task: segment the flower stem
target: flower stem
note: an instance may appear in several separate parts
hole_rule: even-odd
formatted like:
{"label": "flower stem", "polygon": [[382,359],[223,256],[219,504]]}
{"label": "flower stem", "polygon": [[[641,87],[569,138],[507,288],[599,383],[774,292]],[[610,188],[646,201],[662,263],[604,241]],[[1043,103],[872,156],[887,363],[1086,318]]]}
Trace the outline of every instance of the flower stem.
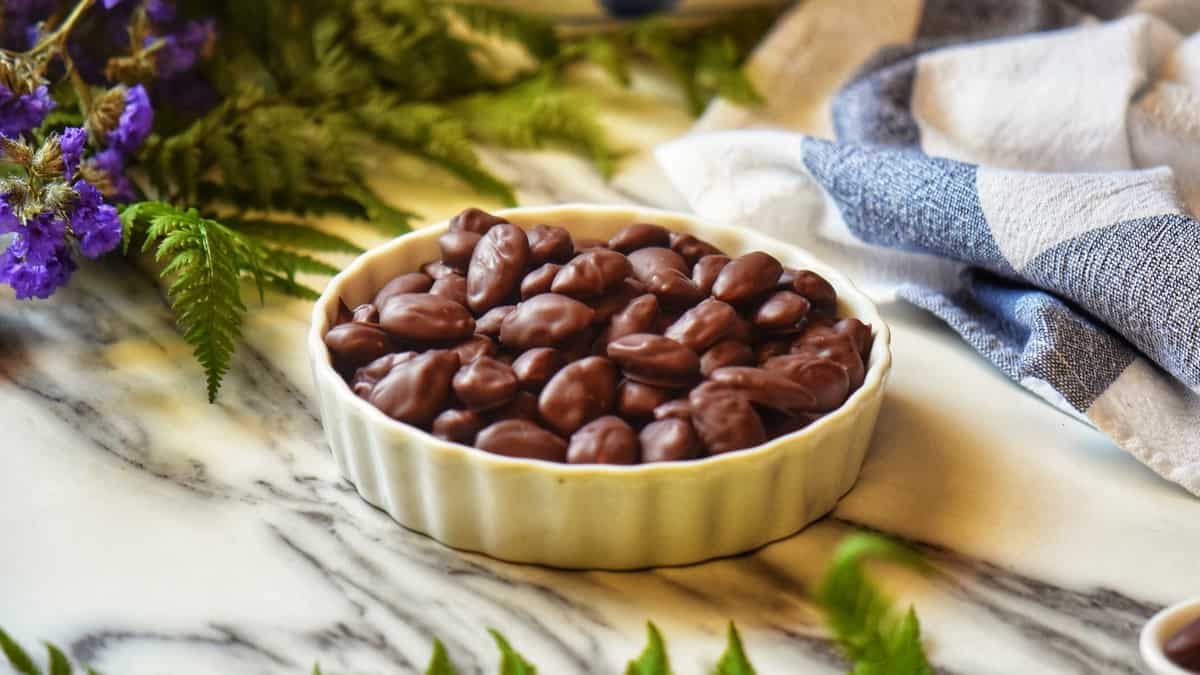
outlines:
{"label": "flower stem", "polygon": [[32,57],[50,49],[63,46],[70,32],[89,7],[93,4],[95,0],[80,0],[67,17],[52,33],[44,37],[27,53]]}

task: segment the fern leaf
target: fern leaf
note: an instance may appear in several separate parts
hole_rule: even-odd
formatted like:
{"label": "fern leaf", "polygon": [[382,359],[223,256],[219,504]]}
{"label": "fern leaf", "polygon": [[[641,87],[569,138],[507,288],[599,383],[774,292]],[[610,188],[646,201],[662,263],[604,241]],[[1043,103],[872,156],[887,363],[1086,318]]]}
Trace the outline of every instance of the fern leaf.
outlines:
{"label": "fern leaf", "polygon": [[0,628],[0,647],[12,668],[22,675],[41,675],[39,670],[28,653],[7,634],[4,630]]}
{"label": "fern leaf", "polygon": [[49,675],[72,675],[72,667],[69,661],[63,652],[56,646],[50,643],[46,643],[49,665]]}
{"label": "fern leaf", "polygon": [[266,242],[309,251],[358,254],[363,252],[363,248],[345,238],[303,224],[263,219],[248,219],[226,218],[222,221],[228,226],[243,234]]}
{"label": "fern leaf", "polygon": [[447,7],[473,30],[518,42],[533,57],[540,60],[554,56],[559,51],[559,42],[553,23],[536,15],[519,13],[488,5],[460,3],[448,3]]}

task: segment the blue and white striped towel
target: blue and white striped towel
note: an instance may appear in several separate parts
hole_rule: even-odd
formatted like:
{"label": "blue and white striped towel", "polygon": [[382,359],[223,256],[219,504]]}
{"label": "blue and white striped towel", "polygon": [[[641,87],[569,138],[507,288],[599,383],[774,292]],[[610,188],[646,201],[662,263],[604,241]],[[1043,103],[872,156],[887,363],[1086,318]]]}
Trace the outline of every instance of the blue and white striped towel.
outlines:
{"label": "blue and white striped towel", "polygon": [[[756,54],[752,72],[772,99],[763,113],[717,107],[702,121],[702,128],[790,125],[809,134],[760,129],[692,134],[658,149],[657,156],[671,180],[699,214],[763,229],[799,242],[844,268],[875,295],[901,297],[938,315],[1009,376],[1062,410],[1088,421],[1157,472],[1200,496],[1200,220],[1200,33],[1200,1],[898,0],[881,3],[846,0],[811,0],[785,18]],[[829,74],[855,68],[824,104],[812,100]],[[871,48],[852,43],[858,26]],[[833,130],[837,141],[816,138]]]}

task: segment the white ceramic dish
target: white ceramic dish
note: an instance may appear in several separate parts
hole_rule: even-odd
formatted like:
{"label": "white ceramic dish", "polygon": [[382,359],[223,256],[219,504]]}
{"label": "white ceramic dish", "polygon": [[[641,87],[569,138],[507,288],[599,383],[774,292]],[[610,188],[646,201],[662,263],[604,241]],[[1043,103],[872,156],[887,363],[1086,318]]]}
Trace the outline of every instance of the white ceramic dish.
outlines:
{"label": "white ceramic dish", "polygon": [[437,237],[448,228],[445,222],[417,230],[363,254],[331,281],[315,306],[308,344],[325,432],[340,470],[364,498],[405,526],[455,548],[480,552],[505,560],[569,568],[624,569],[687,564],[746,551],[790,535],[830,511],[856,480],[875,424],[891,363],[890,332],[872,303],[842,275],[802,250],[749,230],[708,224],[683,214],[633,207],[568,205],[513,209],[497,213],[524,228],[543,223],[566,227],[576,237],[606,239],[628,223],[651,222],[695,234],[734,255],[756,250],[768,251],[788,266],[811,269],[825,277],[839,293],[839,315],[857,317],[873,326],[874,340],[864,383],[841,407],[806,428],[751,449],[695,461],[626,466],[561,464],[501,456],[446,441],[390,418],[355,395],[333,369],[322,338],[336,315],[338,297],[351,306],[366,302],[391,278],[439,256]]}
{"label": "white ceramic dish", "polygon": [[1200,617],[1200,596],[1168,607],[1160,611],[1148,621],[1142,629],[1139,646],[1143,660],[1153,675],[1194,675],[1193,673],[1175,665],[1167,659],[1163,649],[1165,643],[1174,633],[1192,621]]}

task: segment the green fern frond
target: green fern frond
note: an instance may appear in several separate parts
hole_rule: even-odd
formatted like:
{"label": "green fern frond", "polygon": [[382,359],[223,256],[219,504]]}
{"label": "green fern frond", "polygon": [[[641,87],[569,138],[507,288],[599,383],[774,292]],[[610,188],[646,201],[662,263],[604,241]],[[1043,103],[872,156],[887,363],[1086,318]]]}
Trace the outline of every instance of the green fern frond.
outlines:
{"label": "green fern frond", "polygon": [[265,219],[224,218],[223,222],[228,226],[243,234],[265,242],[309,251],[357,254],[363,252],[363,248],[344,238],[304,224]]}
{"label": "green fern frond", "polygon": [[452,12],[463,20],[472,30],[507,39],[518,43],[533,57],[539,60],[551,58],[559,52],[559,41],[553,23],[537,15],[513,12],[502,8],[488,5],[454,2],[446,5]]}

